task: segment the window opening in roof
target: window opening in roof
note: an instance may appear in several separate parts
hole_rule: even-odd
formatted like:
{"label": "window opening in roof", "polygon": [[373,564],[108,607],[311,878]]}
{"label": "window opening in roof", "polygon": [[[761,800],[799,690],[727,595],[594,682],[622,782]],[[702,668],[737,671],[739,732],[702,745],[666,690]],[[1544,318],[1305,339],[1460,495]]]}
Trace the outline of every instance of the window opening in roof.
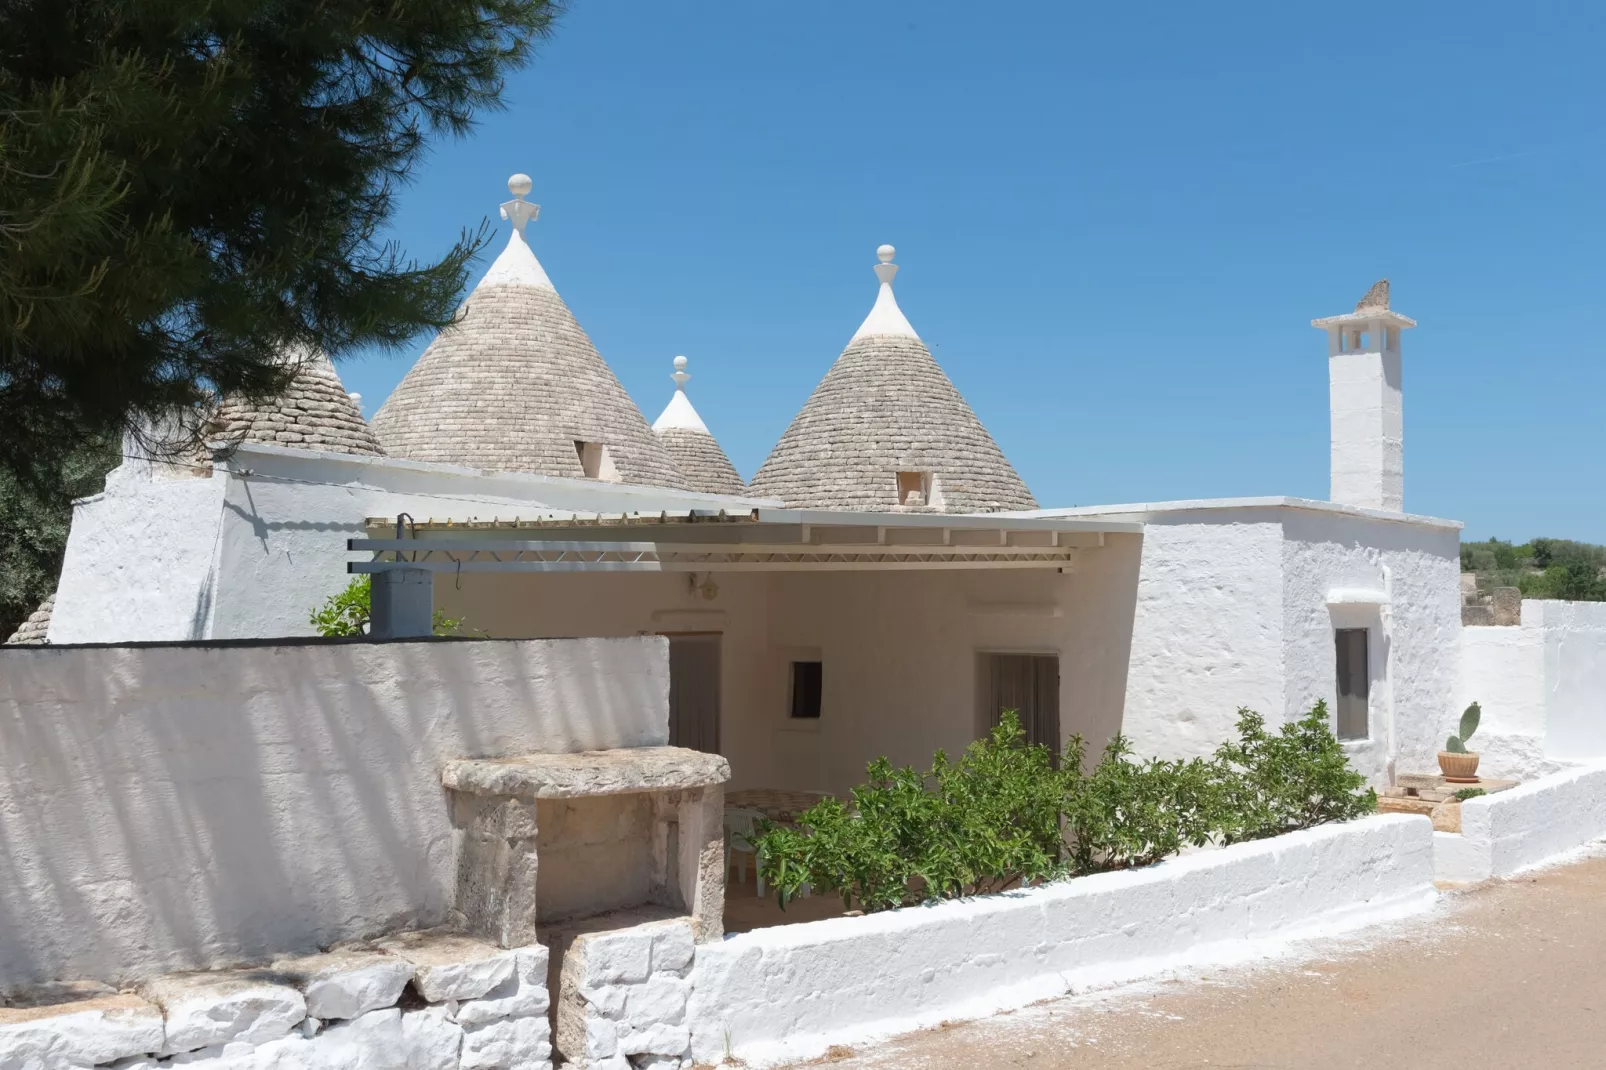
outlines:
{"label": "window opening in roof", "polygon": [[621,482],[622,478],[605,444],[575,440],[574,445],[585,478],[608,482]]}

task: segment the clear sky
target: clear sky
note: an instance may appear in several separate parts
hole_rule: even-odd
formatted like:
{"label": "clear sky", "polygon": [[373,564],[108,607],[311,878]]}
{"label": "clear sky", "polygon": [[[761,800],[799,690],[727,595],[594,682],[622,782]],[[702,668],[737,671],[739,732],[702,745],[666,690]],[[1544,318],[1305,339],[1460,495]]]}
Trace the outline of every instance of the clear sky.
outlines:
{"label": "clear sky", "polygon": [[[1466,538],[1548,535],[1606,542],[1606,369],[1601,362],[1606,284],[1605,5],[1177,3],[1088,4],[722,0],[692,4],[575,0],[551,41],[469,139],[441,145],[401,200],[395,236],[410,253],[428,258],[487,216],[501,227],[477,278],[508,232],[494,217],[510,172],[527,171],[542,211],[530,241],[558,289],[650,421],[669,399],[672,356],[689,356],[692,399],[743,475],[750,478],[873,303],[875,246],[897,245],[901,307],[1044,506],[1269,494],[1327,497],[1326,343],[1309,319],[1348,311],[1377,277],[1392,279],[1394,308],[1421,323],[1404,336],[1407,510],[1466,520]],[[348,359],[340,370],[371,416],[429,339],[401,353]]]}

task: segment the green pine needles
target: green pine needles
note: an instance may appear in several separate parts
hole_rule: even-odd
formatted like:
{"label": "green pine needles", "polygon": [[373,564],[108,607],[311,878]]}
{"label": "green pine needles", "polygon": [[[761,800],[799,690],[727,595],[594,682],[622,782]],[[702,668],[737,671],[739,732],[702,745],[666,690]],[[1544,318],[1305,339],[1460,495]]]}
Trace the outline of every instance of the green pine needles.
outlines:
{"label": "green pine needles", "polygon": [[955,898],[1063,877],[1151,864],[1189,847],[1240,842],[1375,812],[1376,798],[1333,737],[1325,704],[1319,702],[1308,715],[1271,733],[1252,711],[1240,709],[1237,741],[1223,745],[1211,759],[1134,761],[1126,738],[1116,735],[1092,770],[1084,773],[1085,743],[1073,737],[1058,768],[1047,748],[1027,743],[1018,719],[1011,711],[986,738],[970,745],[956,762],[938,751],[929,770],[897,769],[883,757],[869,764],[867,782],[852,792],[851,804],[828,798],[800,816],[797,826],[766,825],[756,838],[761,870],[783,907],[807,885],[817,892],[839,894],[849,909],[885,910],[938,898]]}

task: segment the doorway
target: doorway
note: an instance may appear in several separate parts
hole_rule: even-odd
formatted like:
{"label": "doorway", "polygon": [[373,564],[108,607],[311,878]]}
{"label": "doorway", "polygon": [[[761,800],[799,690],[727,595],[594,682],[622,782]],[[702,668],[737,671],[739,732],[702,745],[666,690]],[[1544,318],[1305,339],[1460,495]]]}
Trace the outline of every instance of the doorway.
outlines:
{"label": "doorway", "polygon": [[717,633],[668,634],[670,649],[670,724],[669,745],[713,753],[720,753],[721,635]]}
{"label": "doorway", "polygon": [[978,655],[977,673],[980,729],[985,733],[998,725],[1005,710],[1015,710],[1026,733],[1028,743],[1045,745],[1057,759],[1060,749],[1059,691],[1059,658],[1055,654],[983,653]]}

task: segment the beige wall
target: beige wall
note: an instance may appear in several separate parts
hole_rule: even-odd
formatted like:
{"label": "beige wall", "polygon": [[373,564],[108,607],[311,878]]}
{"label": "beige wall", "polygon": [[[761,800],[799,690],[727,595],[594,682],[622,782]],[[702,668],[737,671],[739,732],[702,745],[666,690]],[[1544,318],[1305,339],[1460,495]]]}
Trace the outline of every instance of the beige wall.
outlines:
{"label": "beige wall", "polygon": [[[516,574],[437,577],[437,607],[495,636],[624,635],[646,632],[715,631],[723,634],[721,751],[732,761],[733,788],[768,787],[841,792],[862,781],[865,763],[883,754],[900,764],[927,765],[936,746],[955,754],[976,737],[975,654],[984,651],[1057,653],[1061,658],[1061,729],[1064,734],[1082,733],[1098,749],[1121,724],[1142,536],[1108,535],[1105,547],[1083,550],[1074,573],[1032,570],[749,573],[714,573],[715,598],[693,591],[688,574]],[[789,661],[817,656],[824,662],[823,717],[816,723],[788,717]]]}

